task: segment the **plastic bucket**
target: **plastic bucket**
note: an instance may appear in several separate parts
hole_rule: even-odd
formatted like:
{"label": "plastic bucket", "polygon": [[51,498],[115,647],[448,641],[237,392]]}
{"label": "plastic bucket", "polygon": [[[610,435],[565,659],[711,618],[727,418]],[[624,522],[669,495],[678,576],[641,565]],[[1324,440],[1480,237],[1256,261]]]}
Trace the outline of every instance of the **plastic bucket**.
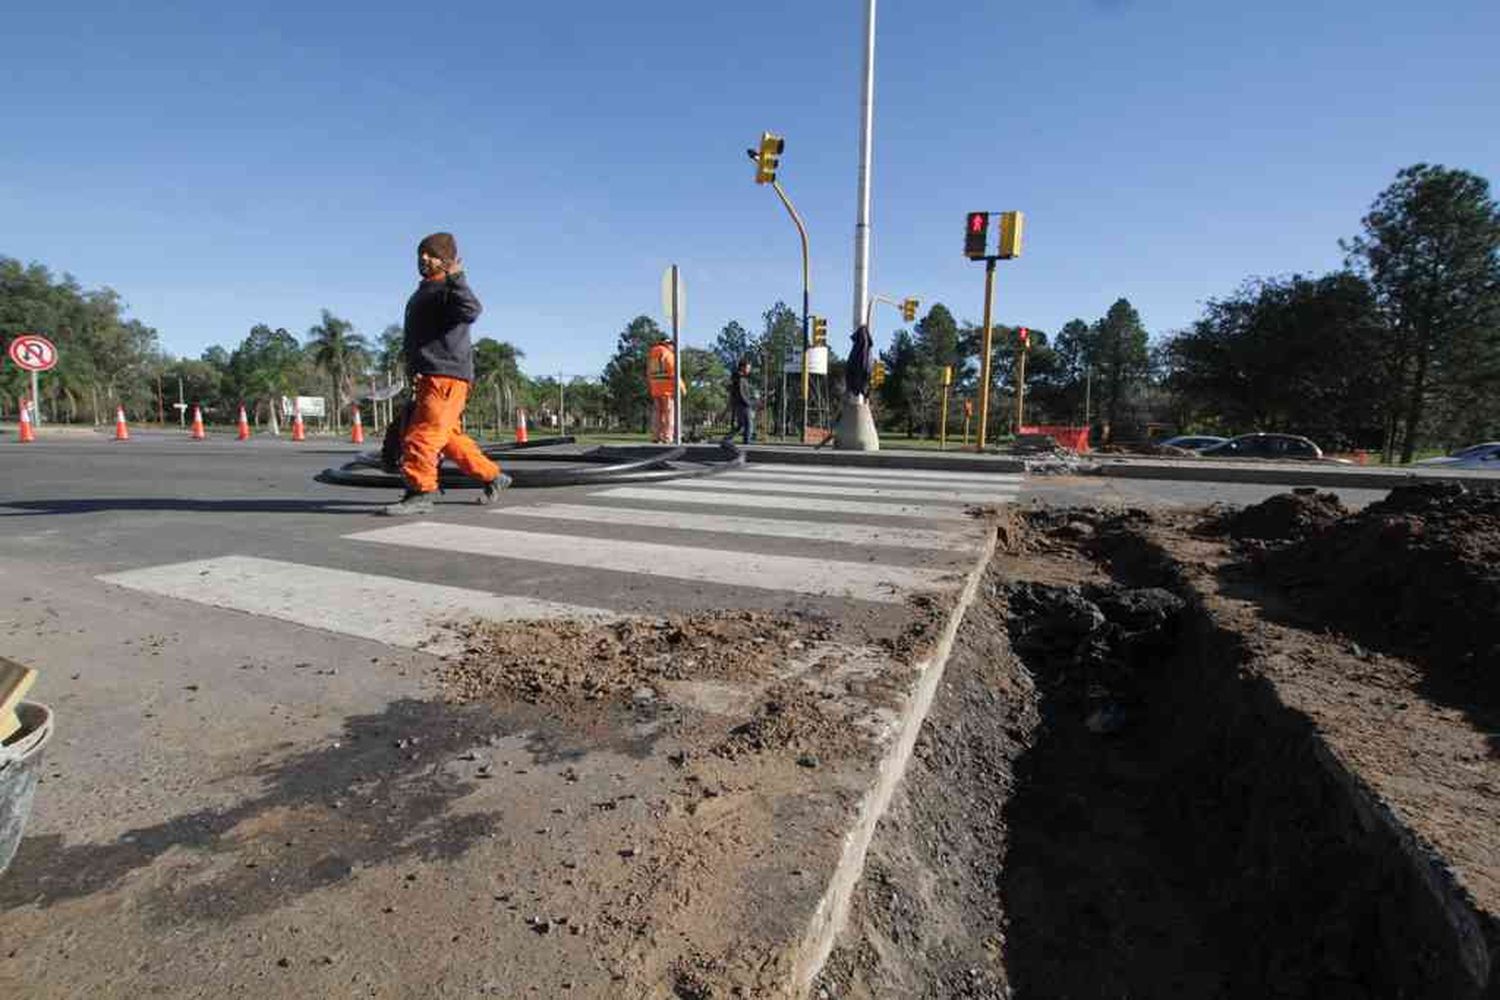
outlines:
{"label": "plastic bucket", "polygon": [[48,707],[38,703],[22,702],[16,710],[21,723],[19,732],[0,747],[0,873],[4,872],[17,851],[32,804],[41,766],[42,752],[52,733],[54,716]]}

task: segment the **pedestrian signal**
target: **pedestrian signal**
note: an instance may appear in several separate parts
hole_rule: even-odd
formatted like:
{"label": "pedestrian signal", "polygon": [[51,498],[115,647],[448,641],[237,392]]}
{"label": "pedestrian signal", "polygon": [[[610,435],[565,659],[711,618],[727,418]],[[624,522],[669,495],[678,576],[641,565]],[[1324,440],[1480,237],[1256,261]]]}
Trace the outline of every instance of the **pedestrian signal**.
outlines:
{"label": "pedestrian signal", "polygon": [[879,388],[884,384],[886,377],[886,368],[883,361],[876,361],[873,367],[870,382],[871,388]]}
{"label": "pedestrian signal", "polygon": [[967,216],[964,249],[965,255],[971,259],[981,259],[985,257],[988,243],[989,221],[991,215],[987,212],[970,212]]}
{"label": "pedestrian signal", "polygon": [[953,366],[944,366],[942,370],[942,384],[945,386],[950,386],[953,381]]}
{"label": "pedestrian signal", "polygon": [[811,341],[813,346],[825,346],[827,342],[827,322],[826,318],[820,317],[812,317],[812,328]]}

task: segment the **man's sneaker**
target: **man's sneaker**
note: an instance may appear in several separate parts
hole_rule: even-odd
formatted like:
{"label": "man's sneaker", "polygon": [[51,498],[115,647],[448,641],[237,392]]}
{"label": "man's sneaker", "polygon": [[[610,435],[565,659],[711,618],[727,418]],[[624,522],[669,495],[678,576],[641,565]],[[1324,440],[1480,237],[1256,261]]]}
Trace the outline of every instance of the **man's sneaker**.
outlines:
{"label": "man's sneaker", "polygon": [[397,517],[427,514],[433,512],[435,493],[417,491],[408,489],[400,501],[386,506],[382,509],[383,515]]}
{"label": "man's sneaker", "polygon": [[496,478],[485,484],[477,500],[480,505],[488,505],[494,503],[501,491],[511,486],[513,481],[511,477],[501,472]]}

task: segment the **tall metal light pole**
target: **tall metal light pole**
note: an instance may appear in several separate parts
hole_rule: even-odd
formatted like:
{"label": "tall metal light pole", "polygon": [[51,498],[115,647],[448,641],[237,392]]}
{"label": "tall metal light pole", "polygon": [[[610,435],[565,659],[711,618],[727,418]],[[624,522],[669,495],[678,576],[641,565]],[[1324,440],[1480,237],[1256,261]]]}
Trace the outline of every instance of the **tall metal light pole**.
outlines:
{"label": "tall metal light pole", "polygon": [[863,67],[857,206],[854,264],[853,325],[857,329],[864,319],[868,292],[870,218],[870,178],[872,154],[874,68],[876,0],[866,0],[864,60]]}

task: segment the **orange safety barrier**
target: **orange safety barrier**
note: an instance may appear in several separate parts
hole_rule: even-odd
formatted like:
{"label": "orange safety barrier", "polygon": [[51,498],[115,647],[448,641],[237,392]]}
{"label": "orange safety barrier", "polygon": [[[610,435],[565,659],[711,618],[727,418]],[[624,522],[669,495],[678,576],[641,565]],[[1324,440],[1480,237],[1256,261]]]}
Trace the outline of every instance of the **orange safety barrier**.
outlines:
{"label": "orange safety barrier", "polygon": [[1024,434],[1039,434],[1049,436],[1062,447],[1080,453],[1084,453],[1090,451],[1089,438],[1089,428],[1063,425],[1036,425],[1021,427],[1020,432]]}

